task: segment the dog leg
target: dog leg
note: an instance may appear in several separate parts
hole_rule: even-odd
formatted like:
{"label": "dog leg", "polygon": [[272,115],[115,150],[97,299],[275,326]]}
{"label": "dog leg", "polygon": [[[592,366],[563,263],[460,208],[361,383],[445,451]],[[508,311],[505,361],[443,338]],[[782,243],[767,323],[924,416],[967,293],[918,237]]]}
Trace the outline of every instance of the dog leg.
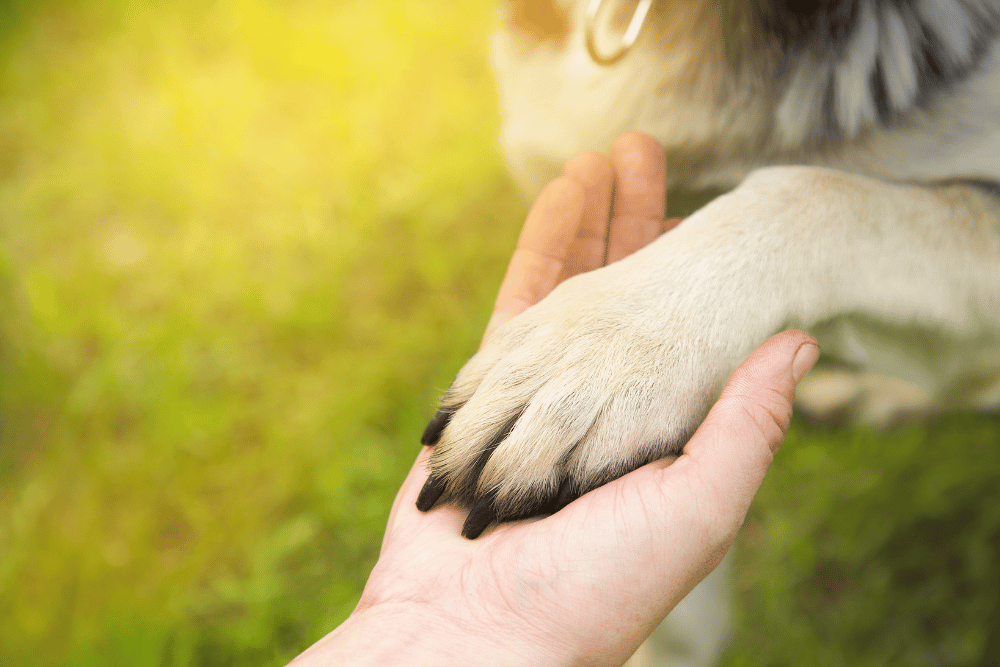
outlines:
{"label": "dog leg", "polygon": [[678,604],[640,647],[627,664],[628,667],[710,667],[717,663],[730,639],[730,609],[731,605],[729,587],[731,578],[732,556],[731,551],[717,567]]}
{"label": "dog leg", "polygon": [[[735,365],[770,334],[786,327],[818,328],[821,344],[838,356],[860,355],[871,370],[884,373],[904,355],[908,366],[924,369],[913,377],[933,395],[971,408],[1000,396],[1000,205],[975,187],[897,185],[819,167],[773,167],[757,171],[732,192],[715,200],[648,247],[610,266],[569,279],[538,304],[497,330],[481,351],[466,364],[442,401],[442,412],[428,433],[427,444],[436,443],[425,509],[440,495],[473,509],[464,533],[472,538],[492,522],[554,511],[579,495],[649,461],[680,450]],[[834,322],[845,317],[865,322],[870,339],[856,351],[836,336]],[[897,333],[917,329],[927,334],[913,341]]]}
{"label": "dog leg", "polygon": [[905,380],[878,373],[827,368],[816,368],[798,385],[795,402],[796,413],[814,422],[833,423],[851,422],[868,424],[881,428],[888,428],[907,418],[926,418],[938,411],[938,405],[930,394],[922,388]]}

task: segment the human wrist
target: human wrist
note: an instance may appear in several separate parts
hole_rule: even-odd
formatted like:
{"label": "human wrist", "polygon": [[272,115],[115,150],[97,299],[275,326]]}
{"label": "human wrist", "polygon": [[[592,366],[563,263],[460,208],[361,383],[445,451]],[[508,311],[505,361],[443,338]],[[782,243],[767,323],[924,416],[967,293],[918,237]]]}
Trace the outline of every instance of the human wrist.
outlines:
{"label": "human wrist", "polygon": [[342,666],[347,667],[439,667],[443,664],[467,665],[471,667],[522,667],[542,665],[568,665],[557,653],[501,627],[486,629],[447,616],[418,603],[382,603],[354,613],[337,628],[296,659],[290,667]]}

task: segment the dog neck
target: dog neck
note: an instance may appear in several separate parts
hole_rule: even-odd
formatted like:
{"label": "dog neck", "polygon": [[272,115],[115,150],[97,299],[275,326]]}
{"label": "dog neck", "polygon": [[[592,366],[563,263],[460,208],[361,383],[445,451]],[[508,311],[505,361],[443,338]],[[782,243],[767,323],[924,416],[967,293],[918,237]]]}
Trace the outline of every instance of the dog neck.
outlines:
{"label": "dog neck", "polygon": [[[1000,25],[998,0],[825,0],[809,4],[809,12],[797,16],[785,0],[678,0],[658,3],[632,51],[615,67],[600,66],[588,57],[584,44],[583,3],[550,3],[560,29],[540,37],[530,34],[509,10],[493,40],[492,57],[499,78],[504,119],[503,144],[514,173],[529,192],[537,191],[569,155],[584,149],[605,150],[620,133],[637,129],[654,135],[666,146],[672,179],[693,186],[733,184],[755,167],[778,163],[823,164],[882,177],[932,179],[952,177],[1000,178],[1000,116],[995,46]],[[975,136],[977,145],[962,145],[967,135]]]}

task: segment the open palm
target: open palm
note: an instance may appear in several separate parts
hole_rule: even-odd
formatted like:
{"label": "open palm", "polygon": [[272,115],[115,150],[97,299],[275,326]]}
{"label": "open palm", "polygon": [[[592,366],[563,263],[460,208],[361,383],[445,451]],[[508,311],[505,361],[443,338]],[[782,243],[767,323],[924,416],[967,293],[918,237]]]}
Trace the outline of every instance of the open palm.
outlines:
{"label": "open palm", "polygon": [[[793,331],[779,334],[762,345],[735,371],[724,392],[679,458],[655,461],[585,495],[548,517],[499,525],[475,541],[460,536],[466,512],[447,504],[423,513],[415,505],[428,477],[426,463],[432,450],[425,446],[404,482],[391,511],[381,553],[354,614],[363,631],[340,628],[300,657],[301,664],[363,664],[352,659],[358,636],[371,637],[365,649],[372,656],[380,631],[404,634],[428,664],[442,664],[442,656],[455,664],[621,665],[674,606],[719,563],[732,541],[787,429],[796,381],[809,369],[818,352],[807,334]],[[616,141],[610,160],[590,152],[568,161],[562,176],[545,189],[530,212],[486,333],[537,302],[563,279],[627,255],[658,237],[677,222],[664,220],[664,159],[658,144],[649,137],[632,133]],[[397,653],[379,655],[398,664],[417,664]],[[366,617],[378,622],[360,625]]]}

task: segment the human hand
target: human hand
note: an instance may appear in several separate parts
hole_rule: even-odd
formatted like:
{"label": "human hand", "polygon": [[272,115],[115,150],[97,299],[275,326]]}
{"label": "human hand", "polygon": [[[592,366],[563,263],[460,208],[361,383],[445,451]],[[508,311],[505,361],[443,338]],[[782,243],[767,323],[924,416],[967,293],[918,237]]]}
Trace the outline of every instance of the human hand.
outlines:
{"label": "human hand", "polygon": [[[495,309],[483,340],[485,344],[496,331],[498,337],[511,332],[496,330],[544,298],[563,280],[613,263],[637,251],[677,225],[681,219],[665,219],[666,164],[662,147],[650,136],[630,132],[613,144],[610,159],[593,152],[582,153],[568,160],[561,175],[541,192],[527,219],[498,296]],[[434,471],[418,498],[418,507],[428,511],[448,488],[452,492],[445,501],[457,501],[471,510],[462,532],[466,537],[475,538],[494,520],[507,521],[534,515],[551,513],[588,489],[578,489],[574,477],[567,474],[563,489],[540,495],[525,489],[529,501],[514,513],[499,511],[494,498],[467,492],[476,486],[480,470],[485,475],[499,459],[518,461],[520,457],[491,456],[488,444],[483,453],[490,460],[482,465],[479,451],[468,451],[477,438],[464,439],[462,443],[438,441],[455,412],[449,405],[451,396],[472,393],[482,376],[467,370],[477,362],[479,354],[460,371],[422,437],[423,444],[436,445],[432,466]],[[462,418],[469,419],[469,409],[462,410],[451,431],[460,433],[486,431],[505,415],[502,407],[487,405],[489,416],[479,415],[487,423],[457,424]],[[535,446],[536,457],[559,455],[558,448]],[[551,462],[534,466],[544,475],[553,471]],[[451,469],[455,474],[446,479],[443,469]],[[513,385],[529,385],[522,376]],[[505,482],[515,483],[518,476],[510,476]],[[567,382],[565,389],[571,393],[574,387]],[[563,438],[569,446],[577,441]],[[578,453],[589,451],[584,445]],[[509,500],[510,489],[503,495]],[[623,392],[634,393],[624,386]]]}
{"label": "human hand", "polygon": [[[460,537],[465,512],[447,505],[423,514],[413,505],[427,478],[426,464],[431,448],[425,448],[402,486],[391,511],[381,553],[354,614],[343,625],[298,658],[296,665],[424,664],[549,665],[621,665],[668,612],[717,565],[731,543],[787,429],[795,386],[819,353],[806,333],[785,331],[762,344],[734,372],[721,397],[677,459],[653,462],[585,495],[549,517],[498,526],[475,542]],[[565,277],[616,259],[650,241],[669,226],[660,218],[629,212],[629,197],[651,201],[649,188],[635,187],[662,168],[662,152],[647,136],[627,135],[617,142],[610,162],[591,153],[570,160],[562,178],[546,188],[532,209],[500,294],[489,331],[538,300]],[[618,175],[617,217],[603,234],[611,188],[604,185],[610,169]]]}
{"label": "human hand", "polygon": [[499,292],[494,311],[482,339],[487,340],[494,330],[539,301],[566,279],[616,261],[640,249],[680,223],[680,218],[665,219],[666,191],[666,167],[664,152],[654,138],[638,133],[623,135],[613,146],[610,158],[594,152],[580,153],[566,162],[562,174],[542,191],[529,213]]}

